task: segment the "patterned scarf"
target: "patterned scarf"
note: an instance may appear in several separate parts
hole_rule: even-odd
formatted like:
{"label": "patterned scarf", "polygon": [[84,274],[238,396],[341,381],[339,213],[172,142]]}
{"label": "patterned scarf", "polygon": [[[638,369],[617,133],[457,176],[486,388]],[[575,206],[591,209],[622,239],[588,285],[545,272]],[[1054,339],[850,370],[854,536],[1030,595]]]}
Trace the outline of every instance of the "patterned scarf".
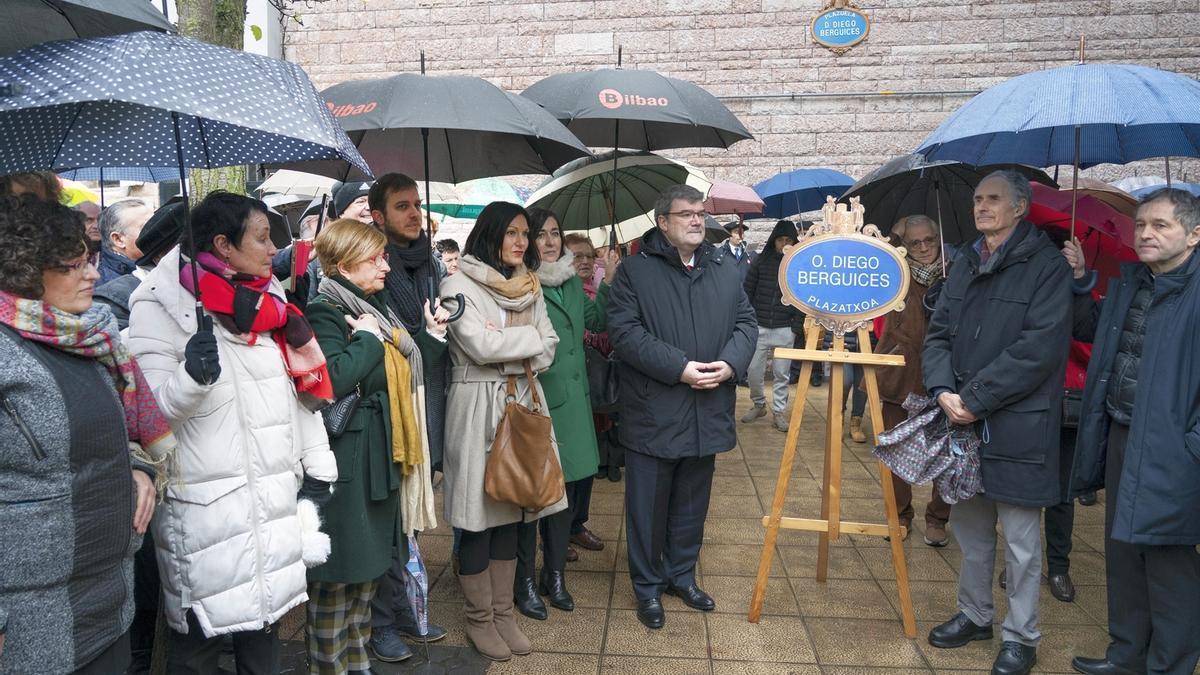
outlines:
{"label": "patterned scarf", "polygon": [[[199,265],[197,269],[202,305],[228,330],[242,336],[248,344],[255,344],[259,333],[270,331],[281,352],[289,374],[293,379],[299,399],[309,410],[318,410],[334,400],[333,391],[324,356],[306,319],[298,308],[268,292],[272,276],[259,277],[238,273],[210,253],[201,253],[197,258]],[[195,296],[191,272],[192,262],[180,264],[180,283]]]}
{"label": "patterned scarf", "polygon": [[940,258],[928,264],[921,264],[912,259],[908,260],[913,280],[917,283],[926,287],[930,287],[944,276]]}
{"label": "patterned scarf", "polygon": [[72,355],[95,359],[106,368],[113,380],[123,406],[128,440],[140,445],[150,459],[158,463],[176,448],[176,440],[166,419],[161,412],[151,390],[133,356],[120,340],[115,318],[105,305],[98,303],[80,315],[65,312],[41,301],[22,298],[0,290],[0,322],[10,327],[25,339],[44,344]]}

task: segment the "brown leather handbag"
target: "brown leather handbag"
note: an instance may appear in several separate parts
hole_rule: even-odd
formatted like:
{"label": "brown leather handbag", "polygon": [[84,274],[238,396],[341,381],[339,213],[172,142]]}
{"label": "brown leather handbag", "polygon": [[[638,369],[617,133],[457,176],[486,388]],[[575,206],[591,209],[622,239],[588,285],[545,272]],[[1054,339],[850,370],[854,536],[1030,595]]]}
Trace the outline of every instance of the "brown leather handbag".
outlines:
{"label": "brown leather handbag", "polygon": [[507,381],[506,407],[496,430],[486,465],[484,487],[486,495],[499,502],[513,504],[528,512],[538,512],[558,502],[565,494],[564,477],[552,441],[552,419],[542,412],[542,404],[529,362],[525,361],[524,366],[532,397],[533,410],[517,402],[515,375],[509,375]]}

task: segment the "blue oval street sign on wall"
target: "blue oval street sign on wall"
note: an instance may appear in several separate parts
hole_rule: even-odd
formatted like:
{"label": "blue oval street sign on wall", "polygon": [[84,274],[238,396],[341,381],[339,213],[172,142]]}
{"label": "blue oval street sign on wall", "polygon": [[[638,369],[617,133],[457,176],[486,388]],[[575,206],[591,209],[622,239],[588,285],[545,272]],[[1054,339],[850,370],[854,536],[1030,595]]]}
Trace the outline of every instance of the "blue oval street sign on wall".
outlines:
{"label": "blue oval street sign on wall", "polygon": [[836,1],[826,6],[812,21],[811,32],[813,41],[826,47],[840,55],[867,38],[870,28],[870,19],[850,2]]}
{"label": "blue oval street sign on wall", "polygon": [[789,249],[780,267],[779,282],[786,302],[808,314],[840,321],[865,321],[902,307],[908,289],[909,277],[907,265],[900,252],[885,242],[859,233],[813,238]]}

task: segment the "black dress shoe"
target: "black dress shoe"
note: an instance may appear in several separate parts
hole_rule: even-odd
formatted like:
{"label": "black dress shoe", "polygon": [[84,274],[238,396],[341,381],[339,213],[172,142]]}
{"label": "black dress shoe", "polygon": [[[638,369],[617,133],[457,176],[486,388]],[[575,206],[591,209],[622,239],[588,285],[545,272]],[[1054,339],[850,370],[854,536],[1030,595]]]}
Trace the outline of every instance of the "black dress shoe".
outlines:
{"label": "black dress shoe", "polygon": [[706,593],[700,589],[694,584],[685,588],[681,588],[670,586],[665,590],[667,594],[678,597],[689,607],[701,611],[711,611],[715,609],[715,601]]}
{"label": "black dress shoe", "polygon": [[940,648],[957,648],[977,640],[990,640],[993,636],[993,629],[991,625],[983,626],[975,625],[964,613],[959,612],[948,621],[933,628],[928,637],[928,641],[932,646]]}
{"label": "black dress shoe", "polygon": [[640,622],[648,628],[653,629],[660,629],[663,625],[665,621],[665,614],[660,599],[655,598],[638,601],[637,615]]}
{"label": "black dress shoe", "polygon": [[531,577],[517,577],[514,583],[514,603],[517,609],[524,615],[537,620],[544,620],[548,617],[546,607],[538,595],[535,580]]}
{"label": "black dress shoe", "polygon": [[993,664],[991,675],[1028,675],[1037,661],[1035,647],[1025,645],[1012,641],[1005,641]]}
{"label": "black dress shoe", "polygon": [[620,466],[610,465],[607,469],[607,479],[611,482],[617,482],[621,480],[621,476],[622,474]]}
{"label": "black dress shoe", "polygon": [[1006,590],[1007,588],[1007,568],[1002,568],[998,578],[998,583],[1000,588]]}
{"label": "black dress shoe", "polygon": [[1094,659],[1082,657],[1074,657],[1071,663],[1073,669],[1086,675],[1136,675],[1136,671],[1111,662],[1106,658]]}
{"label": "black dress shoe", "polygon": [[1049,575],[1048,582],[1052,596],[1062,602],[1072,602],[1075,598],[1075,589],[1068,573],[1057,573]]}
{"label": "black dress shoe", "polygon": [[1093,492],[1089,492],[1079,496],[1078,501],[1080,505],[1087,506],[1091,506],[1097,504],[1097,494],[1094,490]]}
{"label": "black dress shoe", "polygon": [[546,595],[552,607],[565,611],[573,611],[575,605],[572,597],[565,587],[565,579],[564,572],[560,570],[555,571],[543,568],[538,587],[540,594]]}

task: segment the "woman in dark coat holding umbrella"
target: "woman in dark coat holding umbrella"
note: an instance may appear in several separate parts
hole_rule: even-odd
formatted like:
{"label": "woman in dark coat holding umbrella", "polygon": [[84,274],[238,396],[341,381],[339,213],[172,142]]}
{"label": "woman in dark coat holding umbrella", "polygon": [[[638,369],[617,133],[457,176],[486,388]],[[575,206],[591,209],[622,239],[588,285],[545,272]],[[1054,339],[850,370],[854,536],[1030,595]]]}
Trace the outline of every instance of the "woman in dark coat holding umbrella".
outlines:
{"label": "woman in dark coat holding umbrella", "polygon": [[[379,295],[389,268],[385,236],[376,228],[348,218],[334,222],[322,231],[314,243],[324,274],[319,293],[305,312],[326,358],[335,394],[342,397],[357,389],[362,395],[342,434],[329,439],[338,464],[338,481],[329,502],[322,510],[324,526],[332,541],[329,561],[309,571],[308,642],[312,673],[338,673],[370,670],[366,648],[371,632],[370,604],[380,578],[391,564],[393,547],[401,541],[400,530],[410,530],[416,523],[400,523],[402,489],[428,487],[428,456],[420,426],[411,424],[417,419],[410,362],[409,379],[402,378],[387,354],[394,351],[411,360],[415,344]],[[445,331],[426,310],[426,327],[432,337],[444,339]],[[405,481],[406,475],[423,474],[418,481]]]}

